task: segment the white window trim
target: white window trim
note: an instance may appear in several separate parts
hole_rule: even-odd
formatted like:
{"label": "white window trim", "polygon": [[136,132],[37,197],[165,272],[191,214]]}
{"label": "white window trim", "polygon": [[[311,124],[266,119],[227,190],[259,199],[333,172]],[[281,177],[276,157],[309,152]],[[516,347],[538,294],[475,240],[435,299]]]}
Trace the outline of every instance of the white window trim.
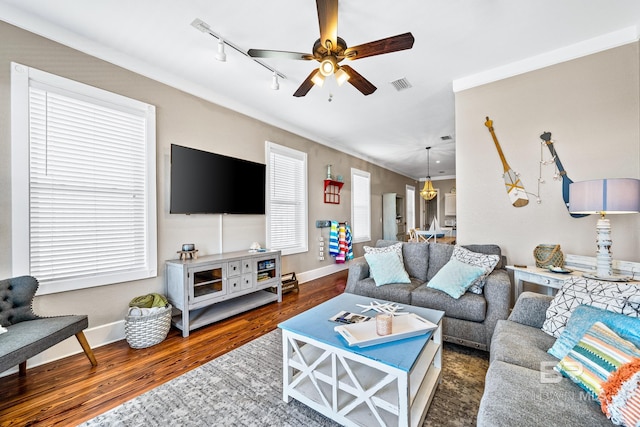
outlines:
{"label": "white window trim", "polygon": [[303,206],[304,212],[304,228],[302,231],[303,235],[301,245],[293,248],[281,249],[282,255],[290,255],[300,253],[308,252],[308,192],[307,153],[274,143],[269,141],[265,141],[266,177],[266,243],[268,248],[271,248],[271,190],[271,170],[270,153],[274,151],[297,159],[302,160],[304,172],[303,193],[305,198]]}
{"label": "white window trim", "polygon": [[12,276],[29,275],[29,264],[30,253],[29,188],[29,86],[31,80],[40,82],[90,98],[95,104],[106,103],[118,105],[139,112],[143,110],[146,118],[147,148],[147,166],[146,241],[147,248],[145,269],[141,270],[52,282],[39,287],[37,294],[42,295],[148,278],[157,276],[156,175],[156,140],[155,107],[148,104],[19,64],[11,62],[11,111],[12,171],[11,175],[12,205]]}
{"label": "white window trim", "polygon": [[[351,192],[351,219],[353,240],[351,241],[354,243],[358,243],[367,242],[371,241],[371,175],[369,172],[351,168],[351,181],[352,185]],[[354,175],[364,177],[368,180],[369,188],[368,194],[369,196],[368,202],[369,204],[369,228],[366,233],[360,233],[357,229],[357,225],[354,220],[354,206],[355,200],[354,195],[355,191],[354,190],[353,180]],[[353,235],[353,230],[358,231],[358,235]]]}
{"label": "white window trim", "polygon": [[[416,211],[415,207],[416,205],[415,200],[416,190],[415,186],[410,185],[406,185],[406,191],[405,189],[406,197],[406,203],[405,210],[406,214],[405,217],[407,226],[406,229],[406,234],[409,234],[410,229],[415,228],[415,211]],[[409,215],[410,209],[409,209],[411,203],[413,215],[411,216]]]}

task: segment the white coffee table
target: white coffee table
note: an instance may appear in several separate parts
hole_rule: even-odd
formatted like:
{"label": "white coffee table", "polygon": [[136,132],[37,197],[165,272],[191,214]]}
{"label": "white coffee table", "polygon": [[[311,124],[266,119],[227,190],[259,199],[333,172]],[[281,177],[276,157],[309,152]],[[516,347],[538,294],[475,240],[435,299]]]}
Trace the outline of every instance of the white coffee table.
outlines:
{"label": "white coffee table", "polygon": [[[287,402],[294,398],[326,416],[346,426],[417,426],[422,424],[441,377],[442,361],[442,318],[445,312],[406,305],[404,311],[412,312],[438,325],[437,329],[423,335],[362,348],[349,346],[333,329],[338,324],[327,319],[342,310],[358,313],[362,310],[355,304],[368,304],[374,299],[345,293],[280,324],[283,340],[283,399]],[[376,313],[368,312],[371,317]]]}

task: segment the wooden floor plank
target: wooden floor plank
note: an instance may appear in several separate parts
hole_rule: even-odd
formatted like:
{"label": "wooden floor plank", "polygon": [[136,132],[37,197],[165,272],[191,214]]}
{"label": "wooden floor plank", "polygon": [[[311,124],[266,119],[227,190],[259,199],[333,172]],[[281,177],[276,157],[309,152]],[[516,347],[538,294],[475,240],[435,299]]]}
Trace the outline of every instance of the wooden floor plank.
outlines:
{"label": "wooden floor plank", "polygon": [[129,400],[252,340],[275,329],[279,323],[343,292],[346,281],[347,272],[343,271],[300,285],[299,291],[285,294],[281,303],[272,303],[191,332],[189,337],[183,338],[179,330],[172,328],[164,342],[145,349],[131,349],[124,340],[93,349],[99,366],[93,368],[83,352],[63,359],[28,369],[26,378],[15,374],[0,378],[0,426],[62,426],[77,425]]}

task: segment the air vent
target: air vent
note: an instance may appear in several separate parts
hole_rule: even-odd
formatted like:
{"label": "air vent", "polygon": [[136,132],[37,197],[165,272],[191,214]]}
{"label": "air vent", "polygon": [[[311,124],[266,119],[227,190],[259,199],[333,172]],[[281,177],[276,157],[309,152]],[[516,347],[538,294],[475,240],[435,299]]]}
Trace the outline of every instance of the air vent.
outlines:
{"label": "air vent", "polygon": [[412,87],[412,86],[406,78],[402,78],[397,80],[390,82],[394,87],[397,91],[399,91],[407,89]]}

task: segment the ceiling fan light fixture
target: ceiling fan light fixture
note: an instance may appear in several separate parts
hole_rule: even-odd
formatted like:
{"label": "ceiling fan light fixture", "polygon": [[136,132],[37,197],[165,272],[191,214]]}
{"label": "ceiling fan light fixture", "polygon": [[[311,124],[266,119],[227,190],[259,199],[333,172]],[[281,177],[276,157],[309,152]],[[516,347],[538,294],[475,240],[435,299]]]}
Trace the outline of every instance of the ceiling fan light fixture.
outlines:
{"label": "ceiling fan light fixture", "polygon": [[278,76],[276,72],[274,72],[273,75],[272,80],[271,89],[275,90],[279,90],[280,87],[279,86]]}
{"label": "ceiling fan light fixture", "polygon": [[314,76],[311,79],[311,80],[316,86],[321,87],[323,86],[325,77],[323,76],[321,72],[316,72]]}
{"label": "ceiling fan light fixture", "polygon": [[341,86],[346,82],[348,81],[350,77],[342,68],[338,68],[335,73],[335,77],[337,82],[339,86]]}
{"label": "ceiling fan light fixture", "polygon": [[329,76],[335,72],[337,68],[337,62],[335,57],[333,56],[327,56],[320,62],[320,66],[319,68],[320,72],[324,77],[328,77]]}
{"label": "ceiling fan light fixture", "polygon": [[218,51],[216,55],[217,60],[222,62],[226,62],[226,55],[224,45],[224,41],[221,39],[219,39],[218,44]]}

